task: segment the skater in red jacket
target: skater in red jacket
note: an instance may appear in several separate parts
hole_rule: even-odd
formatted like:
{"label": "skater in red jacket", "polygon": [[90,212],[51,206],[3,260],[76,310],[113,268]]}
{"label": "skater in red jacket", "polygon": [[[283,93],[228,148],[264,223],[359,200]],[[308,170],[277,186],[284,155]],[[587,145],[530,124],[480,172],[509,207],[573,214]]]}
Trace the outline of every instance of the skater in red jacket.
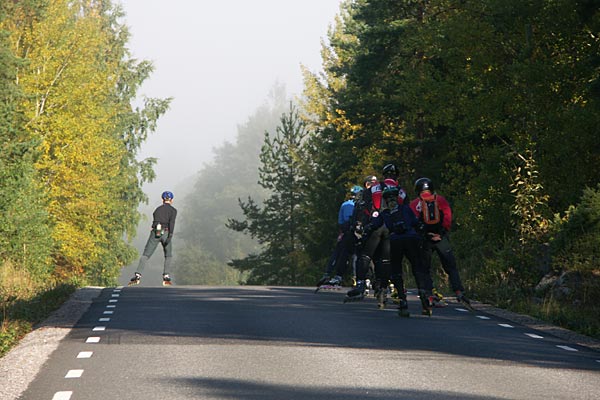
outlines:
{"label": "skater in red jacket", "polygon": [[418,197],[411,202],[410,206],[420,222],[419,230],[423,236],[422,259],[425,269],[431,275],[431,258],[434,251],[438,254],[444,271],[448,275],[450,283],[458,301],[471,308],[470,302],[464,293],[464,289],[457,266],[456,260],[451,247],[449,237],[452,221],[452,210],[447,200],[442,196],[436,193],[432,181],[428,178],[424,177],[416,180],[415,185],[415,191]]}

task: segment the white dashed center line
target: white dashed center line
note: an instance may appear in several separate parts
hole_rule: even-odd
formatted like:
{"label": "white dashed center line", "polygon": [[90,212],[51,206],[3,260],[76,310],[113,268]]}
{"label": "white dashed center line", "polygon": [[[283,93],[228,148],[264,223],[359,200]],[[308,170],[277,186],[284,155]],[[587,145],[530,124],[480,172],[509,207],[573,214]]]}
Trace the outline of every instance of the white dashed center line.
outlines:
{"label": "white dashed center line", "polygon": [[100,337],[89,337],[86,339],[86,343],[99,343],[100,341]]}
{"label": "white dashed center line", "polygon": [[111,299],[110,298],[109,303],[115,303],[119,301],[116,299]]}
{"label": "white dashed center line", "polygon": [[56,392],[53,397],[52,400],[68,400],[70,399],[73,392],[71,391],[63,391],[59,392]]}
{"label": "white dashed center line", "polygon": [[508,324],[498,324],[499,326],[507,328],[514,328],[512,325]]}
{"label": "white dashed center line", "polygon": [[93,354],[93,352],[91,351],[83,351],[78,353],[77,358],[80,359],[91,358]]}
{"label": "white dashed center line", "polygon": [[110,320],[110,318],[99,318],[99,322],[109,322]]}
{"label": "white dashed center line", "polygon": [[489,320],[490,318],[486,316],[479,316],[478,314],[477,318],[484,320]]}
{"label": "white dashed center line", "polygon": [[93,331],[105,331],[106,329],[106,327],[104,326],[97,326],[93,328]]}
{"label": "white dashed center line", "polygon": [[457,311],[464,312],[468,312],[468,310],[463,308],[456,308]]}
{"label": "white dashed center line", "polygon": [[77,369],[73,370],[69,370],[65,376],[65,378],[80,378],[82,375],[84,371],[83,369]]}
{"label": "white dashed center line", "polygon": [[104,311],[103,314],[108,315],[110,315],[114,313],[114,311]]}

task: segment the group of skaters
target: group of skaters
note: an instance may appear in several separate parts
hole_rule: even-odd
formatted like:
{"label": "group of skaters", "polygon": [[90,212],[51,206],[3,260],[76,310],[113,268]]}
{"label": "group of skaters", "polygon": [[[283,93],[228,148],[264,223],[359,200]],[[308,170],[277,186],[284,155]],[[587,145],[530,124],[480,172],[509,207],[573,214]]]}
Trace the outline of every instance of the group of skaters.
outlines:
{"label": "group of skaters", "polygon": [[328,263],[323,277],[316,287],[340,288],[349,263],[353,265],[354,285],[347,293],[344,301],[355,301],[363,299],[371,281],[380,309],[385,307],[389,290],[398,304],[398,315],[405,317],[409,316],[403,273],[403,259],[407,259],[417,286],[423,314],[431,316],[433,307],[445,305],[443,297],[434,287],[432,276],[432,256],[434,252],[438,255],[457,300],[471,309],[470,301],[466,297],[448,235],[452,222],[452,212],[448,201],[436,192],[432,180],[425,177],[417,179],[414,185],[416,198],[411,201],[406,190],[398,184],[399,169],[395,164],[386,164],[383,169],[383,179],[379,180],[374,176],[366,176],[362,186],[353,186],[350,191],[350,198],[340,206],[338,217],[339,235],[334,252]]}

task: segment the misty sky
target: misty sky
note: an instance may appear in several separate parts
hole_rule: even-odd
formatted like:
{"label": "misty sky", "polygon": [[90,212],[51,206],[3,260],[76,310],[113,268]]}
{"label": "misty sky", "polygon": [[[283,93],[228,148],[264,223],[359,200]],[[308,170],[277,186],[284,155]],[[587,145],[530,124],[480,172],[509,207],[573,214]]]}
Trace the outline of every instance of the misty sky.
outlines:
{"label": "misty sky", "polygon": [[114,0],[122,5],[126,15],[123,22],[129,27],[132,35],[129,46],[134,58],[153,61],[155,71],[138,93],[146,97],[174,98],[170,111],[160,119],[157,131],[151,135],[142,149],[140,158],[158,157],[156,182],[144,188],[154,204],[162,190],[172,190],[185,178],[191,176],[212,159],[212,149],[219,146],[226,140],[235,141],[238,125],[243,124],[266,99],[276,81],[284,84],[289,95],[299,95],[302,89],[301,63],[313,71],[321,70],[321,39],[326,40],[327,31],[339,10],[339,0]]}

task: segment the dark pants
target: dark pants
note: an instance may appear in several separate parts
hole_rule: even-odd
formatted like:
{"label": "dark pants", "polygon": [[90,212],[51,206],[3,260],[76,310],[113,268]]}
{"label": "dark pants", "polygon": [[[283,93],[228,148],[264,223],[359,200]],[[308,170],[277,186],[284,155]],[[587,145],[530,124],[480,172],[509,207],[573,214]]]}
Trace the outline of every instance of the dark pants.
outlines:
{"label": "dark pants", "polygon": [[348,262],[350,258],[355,251],[355,238],[354,234],[350,231],[345,231],[340,241],[338,241],[336,248],[339,250],[335,253],[336,257],[333,268],[334,268],[337,276],[343,276],[347,270],[348,266]]}
{"label": "dark pants", "polygon": [[402,263],[405,256],[409,262],[411,267],[411,271],[416,282],[418,289],[428,292],[432,291],[432,280],[428,270],[424,264],[421,255],[421,239],[414,236],[407,236],[398,238],[391,239],[391,274],[390,279],[402,297],[405,286],[404,284]]}
{"label": "dark pants", "polygon": [[[386,273],[385,271],[389,269],[390,261],[390,248],[389,231],[384,225],[371,233],[364,244],[359,251],[356,274],[357,276],[357,280],[365,280],[372,260],[377,255],[379,262],[375,263],[376,267],[375,274],[383,277]],[[385,278],[377,278],[378,281]]]}
{"label": "dark pants", "polygon": [[172,240],[166,243],[168,235],[164,233],[161,237],[156,237],[154,231],[151,231],[150,235],[147,241],[144,249],[143,254],[140,259],[137,271],[141,274],[150,258],[153,254],[157,247],[159,243],[162,245],[165,259],[164,262],[163,274],[170,274],[170,266],[172,259]]}
{"label": "dark pants", "polygon": [[423,242],[423,262],[429,277],[431,276],[432,253],[435,251],[439,256],[443,270],[447,274],[453,291],[464,291],[457,265],[449,240],[448,235],[441,235],[442,239],[440,241],[436,242],[426,239]]}

